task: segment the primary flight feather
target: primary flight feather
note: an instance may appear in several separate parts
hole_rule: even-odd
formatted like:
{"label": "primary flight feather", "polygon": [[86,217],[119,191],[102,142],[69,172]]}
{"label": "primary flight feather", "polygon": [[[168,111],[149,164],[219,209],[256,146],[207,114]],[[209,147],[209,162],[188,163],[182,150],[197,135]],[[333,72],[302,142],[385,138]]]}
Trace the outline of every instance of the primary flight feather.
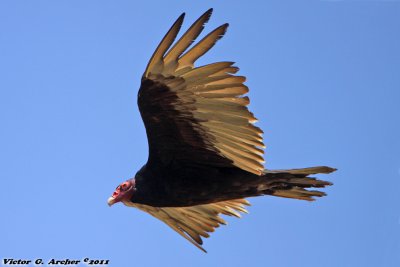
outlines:
{"label": "primary flight feather", "polygon": [[196,67],[194,62],[210,50],[226,31],[228,24],[224,24],[212,31],[189,49],[192,44],[202,31],[212,12],[210,8],[173,44],[183,23],[184,13],[179,17],[159,44],[146,67],[138,94],[138,104],[146,130],[149,147],[149,155],[147,163],[136,173],[135,177],[120,184],[108,200],[110,206],[118,202],[144,211],[161,220],[204,252],[202,237],[209,237],[209,233],[225,222],[220,216],[221,214],[240,217],[240,213],[246,213],[246,207],[250,203],[244,198],[264,195],[268,195],[312,201],[316,197],[325,196],[323,192],[307,189],[324,187],[332,184],[308,176],[319,173],[332,173],[335,169],[323,166],[299,169],[281,170],[270,170],[264,169],[262,130],[255,126],[256,118],[248,109],[249,98],[243,95],[248,92],[248,87],[243,84],[245,77],[233,75],[238,71],[233,62],[218,62]]}

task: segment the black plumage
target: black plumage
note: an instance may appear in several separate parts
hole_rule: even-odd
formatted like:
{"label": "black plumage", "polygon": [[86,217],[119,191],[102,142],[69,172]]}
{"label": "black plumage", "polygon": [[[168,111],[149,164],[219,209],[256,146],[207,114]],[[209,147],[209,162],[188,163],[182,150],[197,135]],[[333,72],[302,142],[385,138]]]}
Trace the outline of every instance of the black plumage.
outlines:
{"label": "black plumage", "polygon": [[201,237],[208,237],[210,232],[224,222],[220,214],[240,216],[239,212],[246,212],[245,206],[250,204],[244,198],[265,195],[269,195],[306,200],[312,200],[316,197],[325,196],[323,192],[307,189],[324,187],[332,183],[313,178],[308,176],[319,173],[329,173],[336,170],[327,166],[273,171],[264,169],[262,130],[255,126],[256,119],[247,107],[249,100],[245,95],[249,89],[244,85],[245,77],[235,75],[238,69],[233,62],[220,62],[198,67],[194,66],[195,61],[207,52],[226,31],[228,24],[224,24],[207,35],[195,45],[188,49],[201,32],[212,13],[212,8],[202,15],[176,43],[172,45],[182,25],[184,14],[179,17],[163,39],[152,56],[144,73],[138,95],[138,105],[146,130],[149,147],[148,161],[132,179],[118,187],[109,203],[121,201],[126,205],[138,208],[158,218],[199,248],[203,250]]}

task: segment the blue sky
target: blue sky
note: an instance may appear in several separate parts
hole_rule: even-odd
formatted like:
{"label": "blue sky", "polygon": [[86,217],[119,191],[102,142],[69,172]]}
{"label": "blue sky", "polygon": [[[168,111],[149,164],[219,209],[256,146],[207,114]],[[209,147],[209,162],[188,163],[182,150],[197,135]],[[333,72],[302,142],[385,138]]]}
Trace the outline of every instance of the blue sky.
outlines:
{"label": "blue sky", "polygon": [[[253,1],[247,4],[242,1],[151,1],[146,2],[89,0],[85,1],[6,1],[0,1],[0,122],[0,204],[2,216],[0,222],[0,259],[7,257],[30,259],[81,259],[86,257],[110,260],[110,266],[319,266],[400,266],[400,126],[399,122],[400,80],[400,1]],[[209,254],[204,254],[159,221],[140,211],[120,205],[109,208],[105,202],[119,183],[132,176],[147,160],[147,141],[136,103],[136,96],[142,73],[153,51],[174,20],[183,12],[187,13],[184,30],[209,7],[214,7],[214,14],[206,29],[208,31],[226,22],[231,23],[226,36],[198,64],[204,64],[221,60],[235,61],[248,79],[246,83],[250,88],[251,109],[259,119],[258,126],[265,131],[267,169],[328,165],[340,169],[326,178],[336,184],[327,190],[328,196],[313,203],[269,197],[251,199],[250,213],[239,220],[228,218],[229,225],[220,228],[204,243]]]}

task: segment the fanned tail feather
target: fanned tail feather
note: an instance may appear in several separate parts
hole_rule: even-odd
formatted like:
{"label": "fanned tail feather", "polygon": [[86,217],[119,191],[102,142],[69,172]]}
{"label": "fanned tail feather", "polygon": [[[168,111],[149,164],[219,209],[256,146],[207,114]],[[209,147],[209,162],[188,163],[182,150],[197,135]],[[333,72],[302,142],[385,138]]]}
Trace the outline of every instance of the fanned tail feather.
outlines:
{"label": "fanned tail feather", "polygon": [[306,190],[309,188],[323,188],[332,185],[331,182],[320,180],[308,176],[319,173],[326,174],[336,171],[336,169],[324,166],[317,166],[319,167],[314,167],[298,169],[280,170],[265,170],[263,177],[267,178],[267,183],[265,184],[265,189],[260,187],[261,191],[265,194],[276,196],[311,201],[315,201],[314,197],[321,197],[326,195],[326,193],[316,190]]}

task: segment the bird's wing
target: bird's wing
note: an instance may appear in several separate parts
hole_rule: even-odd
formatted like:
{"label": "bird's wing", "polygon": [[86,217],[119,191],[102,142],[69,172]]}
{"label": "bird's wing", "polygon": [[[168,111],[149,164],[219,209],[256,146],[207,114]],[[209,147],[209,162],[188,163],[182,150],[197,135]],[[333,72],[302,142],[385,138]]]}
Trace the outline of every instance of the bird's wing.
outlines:
{"label": "bird's wing", "polygon": [[246,199],[235,199],[237,200],[232,200],[201,205],[185,207],[156,207],[128,202],[124,202],[125,205],[135,207],[146,212],[167,224],[170,227],[194,245],[203,251],[206,252],[201,245],[203,244],[202,237],[209,238],[209,233],[214,231],[221,224],[225,225],[227,223],[218,215],[222,214],[241,218],[240,212],[247,213],[245,206],[251,205]]}
{"label": "bird's wing", "polygon": [[176,43],[172,46],[182,24],[184,13],[178,18],[161,42],[151,58],[143,75],[141,87],[138,94],[138,104],[146,129],[149,145],[149,163],[166,164],[171,160],[201,163],[208,165],[237,167],[260,176],[264,168],[262,131],[252,124],[257,120],[248,109],[249,99],[242,95],[248,92],[247,86],[243,85],[246,77],[233,75],[238,71],[238,67],[233,66],[233,62],[219,62],[198,67],[194,67],[194,62],[208,51],[226,31],[228,23],[217,28],[188,50],[188,48],[203,29],[211,14],[212,8],[202,15]]}

